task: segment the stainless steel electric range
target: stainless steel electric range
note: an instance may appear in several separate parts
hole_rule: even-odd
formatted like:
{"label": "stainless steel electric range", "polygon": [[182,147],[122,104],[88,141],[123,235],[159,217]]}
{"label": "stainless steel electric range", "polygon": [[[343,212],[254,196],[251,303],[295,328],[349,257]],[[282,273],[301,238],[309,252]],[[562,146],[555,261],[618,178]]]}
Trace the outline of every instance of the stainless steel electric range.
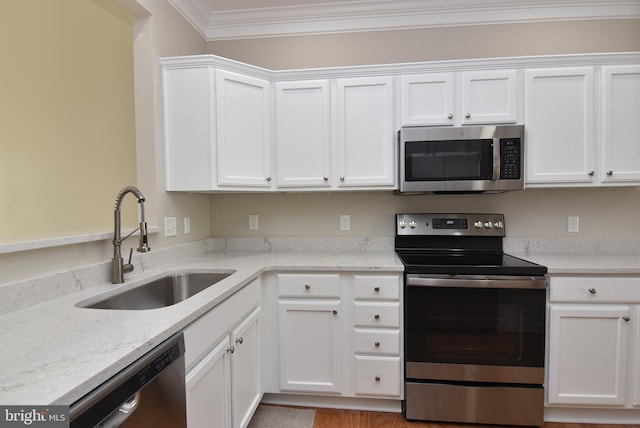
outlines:
{"label": "stainless steel electric range", "polygon": [[489,424],[538,426],[543,425],[546,291],[548,283],[546,267],[504,253],[505,220],[502,214],[420,214],[396,214],[395,250],[405,266],[404,315],[405,395],[403,410],[406,419]]}

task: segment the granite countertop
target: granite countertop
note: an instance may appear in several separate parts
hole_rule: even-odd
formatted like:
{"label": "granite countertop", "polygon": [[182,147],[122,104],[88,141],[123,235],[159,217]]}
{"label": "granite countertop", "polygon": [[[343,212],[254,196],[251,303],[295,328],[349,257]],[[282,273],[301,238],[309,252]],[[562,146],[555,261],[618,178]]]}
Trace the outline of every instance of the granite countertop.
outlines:
{"label": "granite countertop", "polygon": [[[0,316],[0,402],[4,405],[28,405],[71,404],[202,315],[265,271],[276,270],[313,270],[340,271],[401,272],[404,267],[392,251],[353,253],[319,252],[240,252],[221,251],[187,258],[172,266],[139,273],[128,274],[124,284],[116,286],[107,283]],[[95,296],[130,288],[177,270],[204,271],[213,269],[232,269],[237,271],[213,286],[184,301],[169,307],[148,310],[132,311],[88,309],[76,307],[77,303],[99,300]]]}

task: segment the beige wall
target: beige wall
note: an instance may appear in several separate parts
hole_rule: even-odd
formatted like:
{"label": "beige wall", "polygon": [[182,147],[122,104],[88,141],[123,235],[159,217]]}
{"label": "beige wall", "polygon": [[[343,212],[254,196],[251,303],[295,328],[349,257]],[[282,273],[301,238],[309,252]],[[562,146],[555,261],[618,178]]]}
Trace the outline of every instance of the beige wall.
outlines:
{"label": "beige wall", "polygon": [[[542,189],[493,195],[443,195],[397,196],[387,192],[357,193],[325,193],[250,195],[212,195],[212,236],[393,236],[393,215],[398,212],[505,212],[509,237],[575,237],[608,236],[617,237],[640,236],[636,215],[640,212],[640,188],[620,188],[616,189]],[[640,20],[624,20],[561,22],[355,33],[329,35],[208,42],[208,52],[272,69],[284,69],[478,58],[583,53],[640,51]],[[352,231],[343,233],[339,230],[339,214],[351,214]],[[568,215],[580,217],[580,232],[568,234],[567,228]],[[260,231],[248,231],[248,214],[259,214]]]}
{"label": "beige wall", "polygon": [[582,21],[494,25],[352,33],[296,37],[285,37],[209,42],[207,52],[272,69],[287,69],[445,60],[559,54],[640,51],[640,19],[623,20]]}
{"label": "beige wall", "polygon": [[[0,2],[0,49],[3,65],[0,70],[0,243],[101,231],[113,224],[112,206],[118,191],[126,184],[136,184],[133,79],[133,46],[131,17],[111,1],[27,0]],[[130,225],[136,224],[136,211],[128,209],[123,219]]]}

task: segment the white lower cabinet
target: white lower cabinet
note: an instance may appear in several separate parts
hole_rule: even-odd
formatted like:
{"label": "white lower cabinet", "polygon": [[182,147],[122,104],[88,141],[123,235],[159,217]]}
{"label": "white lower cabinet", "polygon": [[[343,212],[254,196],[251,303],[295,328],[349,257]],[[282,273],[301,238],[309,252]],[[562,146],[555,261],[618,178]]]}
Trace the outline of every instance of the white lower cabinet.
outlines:
{"label": "white lower cabinet", "polygon": [[550,278],[548,389],[548,405],[553,406],[582,406],[594,408],[630,408],[638,405],[640,378],[638,363],[640,340],[637,320],[640,314],[640,278],[626,277],[561,276]]}
{"label": "white lower cabinet", "polygon": [[189,428],[222,427],[246,428],[262,397],[261,375],[260,304],[260,282],[256,280],[238,292],[184,329],[185,345],[187,420]]}
{"label": "white lower cabinet", "polygon": [[398,399],[402,397],[401,333],[400,328],[401,311],[400,298],[401,274],[310,273],[278,273],[273,276],[278,290],[274,294],[278,330],[277,346],[271,350],[275,356],[270,359],[278,362],[279,376],[275,391],[288,394],[293,393],[331,395],[343,397]]}

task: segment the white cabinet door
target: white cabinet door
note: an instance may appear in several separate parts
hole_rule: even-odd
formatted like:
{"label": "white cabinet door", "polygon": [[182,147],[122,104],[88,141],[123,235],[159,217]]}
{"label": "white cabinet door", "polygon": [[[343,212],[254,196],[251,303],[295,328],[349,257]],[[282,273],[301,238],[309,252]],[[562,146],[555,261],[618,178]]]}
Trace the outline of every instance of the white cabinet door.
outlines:
{"label": "white cabinet door", "polygon": [[624,406],[626,401],[626,391],[629,372],[627,367],[630,344],[631,326],[625,317],[630,317],[630,307],[622,305],[551,305],[550,311],[549,361],[548,374],[548,398],[549,404],[620,406]]}
{"label": "white cabinet door", "polygon": [[638,133],[638,121],[640,117],[640,66],[605,66],[602,71],[603,83],[602,162],[600,177],[600,181],[604,183],[624,183],[631,184],[640,182],[640,141]]}
{"label": "white cabinet door", "polygon": [[461,74],[461,119],[463,124],[516,123],[518,116],[518,95],[517,70],[494,70],[496,71],[466,72]]}
{"label": "white cabinet door", "polygon": [[233,352],[231,365],[232,391],[232,419],[234,428],[245,428],[249,422],[262,397],[260,363],[261,359],[260,344],[260,307],[258,307],[240,323],[237,327],[233,329],[230,336]]}
{"label": "white cabinet door", "polygon": [[328,187],[331,183],[331,164],[330,87],[327,79],[318,81],[286,82],[278,82],[275,87],[276,121],[276,174],[278,187]]}
{"label": "white cabinet door", "polygon": [[593,67],[580,67],[578,68],[544,69],[525,71],[525,111],[526,185],[532,185],[550,183],[581,184],[593,183],[595,172],[594,110]]}
{"label": "white cabinet door", "polygon": [[431,73],[429,74],[405,75],[401,77],[401,122],[403,126],[422,125],[455,125],[454,73]]}
{"label": "white cabinet door", "polygon": [[226,71],[218,70],[216,76],[216,118],[218,169],[218,185],[225,186],[269,187],[271,182],[270,149],[270,85],[267,81]]}
{"label": "white cabinet door", "polygon": [[215,69],[207,67],[198,68],[163,68],[163,80],[166,186],[167,191],[184,191],[211,190],[215,185],[215,145],[213,128],[211,124],[215,102],[213,87],[215,83]]}
{"label": "white cabinet door", "polygon": [[341,392],[341,332],[339,306],[339,302],[317,301],[278,301],[279,352],[280,366],[280,390],[285,391],[336,393]]}
{"label": "white cabinet door", "polygon": [[337,80],[337,127],[338,187],[360,187],[393,188],[395,184],[395,153],[396,149],[394,125],[394,97],[392,77],[343,78]]}
{"label": "white cabinet door", "polygon": [[228,336],[221,340],[186,376],[186,398],[188,426],[192,428],[219,427],[231,427],[231,395],[230,362],[230,343]]}

